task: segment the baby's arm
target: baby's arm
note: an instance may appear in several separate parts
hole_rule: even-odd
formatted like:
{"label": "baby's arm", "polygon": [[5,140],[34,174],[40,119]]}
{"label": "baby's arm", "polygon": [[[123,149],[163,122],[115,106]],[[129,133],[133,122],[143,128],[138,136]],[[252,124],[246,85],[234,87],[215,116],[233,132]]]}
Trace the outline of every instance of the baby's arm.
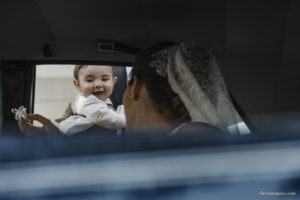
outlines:
{"label": "baby's arm", "polygon": [[97,125],[108,129],[113,129],[124,128],[126,124],[126,121],[125,116],[123,112],[117,112],[113,110],[109,109],[105,102],[102,101],[95,97],[96,96],[90,95],[92,96],[87,97],[78,111],[79,113],[84,115],[91,121]]}

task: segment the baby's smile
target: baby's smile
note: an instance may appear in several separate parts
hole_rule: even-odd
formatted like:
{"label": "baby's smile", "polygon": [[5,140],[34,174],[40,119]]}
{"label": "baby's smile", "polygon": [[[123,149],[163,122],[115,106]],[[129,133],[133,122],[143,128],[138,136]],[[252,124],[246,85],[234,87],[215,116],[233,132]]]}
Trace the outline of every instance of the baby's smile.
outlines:
{"label": "baby's smile", "polygon": [[100,95],[104,94],[104,91],[97,91],[92,93],[94,94],[92,95]]}

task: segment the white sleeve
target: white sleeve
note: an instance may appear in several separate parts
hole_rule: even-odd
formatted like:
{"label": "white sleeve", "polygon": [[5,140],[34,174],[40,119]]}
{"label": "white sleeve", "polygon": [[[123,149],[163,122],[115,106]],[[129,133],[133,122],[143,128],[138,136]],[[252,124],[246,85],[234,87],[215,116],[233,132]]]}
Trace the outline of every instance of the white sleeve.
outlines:
{"label": "white sleeve", "polygon": [[119,105],[117,108],[116,112],[121,114],[125,115],[124,106],[123,105]]}
{"label": "white sleeve", "polygon": [[113,129],[124,128],[126,125],[126,121],[124,113],[123,111],[118,112],[108,108],[107,104],[99,99],[92,95],[90,95],[82,104],[80,109],[78,110],[80,114],[82,114],[86,116],[90,121],[101,127],[109,129]]}
{"label": "white sleeve", "polygon": [[58,128],[65,134],[68,135],[72,135],[76,133],[81,132],[85,130],[86,130],[94,125],[90,120],[84,117],[76,115],[73,115],[62,121],[58,124]]}

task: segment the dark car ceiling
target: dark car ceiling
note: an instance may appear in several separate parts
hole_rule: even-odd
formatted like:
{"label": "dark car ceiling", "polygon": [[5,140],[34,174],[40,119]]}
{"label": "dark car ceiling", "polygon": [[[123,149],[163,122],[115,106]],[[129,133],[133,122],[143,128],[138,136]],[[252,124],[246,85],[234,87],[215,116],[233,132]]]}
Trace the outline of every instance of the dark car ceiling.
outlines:
{"label": "dark car ceiling", "polygon": [[[199,41],[214,47],[221,67],[230,90],[244,111],[248,114],[287,112],[300,110],[300,82],[298,77],[300,73],[299,65],[300,61],[298,54],[300,47],[300,13],[300,2],[296,0],[218,0],[201,1],[193,0],[111,0],[107,1],[101,0],[1,0],[0,5],[0,60],[10,60],[103,61],[132,62],[135,56],[123,52],[108,53],[98,53],[97,48],[98,41],[109,41],[121,43],[128,46],[141,49],[153,44],[163,41]],[[49,44],[52,53],[52,57],[45,57],[43,50],[43,44]],[[271,116],[265,120],[272,120]]]}
{"label": "dark car ceiling", "polygon": [[[149,1],[133,0],[128,1],[120,0],[111,0],[107,1],[95,0],[47,0],[38,1],[28,0],[24,1],[10,0],[0,1],[1,29],[1,36],[0,59],[20,59],[95,60],[133,61],[133,56],[120,53],[112,54],[100,54],[97,50],[97,41],[112,41],[121,43],[138,48],[143,48],[159,41],[173,41],[200,40],[219,48],[224,46],[225,38],[225,3],[219,0],[207,1],[200,3],[198,1],[154,0]],[[49,44],[53,52],[53,56],[49,58],[43,56],[43,44]]]}

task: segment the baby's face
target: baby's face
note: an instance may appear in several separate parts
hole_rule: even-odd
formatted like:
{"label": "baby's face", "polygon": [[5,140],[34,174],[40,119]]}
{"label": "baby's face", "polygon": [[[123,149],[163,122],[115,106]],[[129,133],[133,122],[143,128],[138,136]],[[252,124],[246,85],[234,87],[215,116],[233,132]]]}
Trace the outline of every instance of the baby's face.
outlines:
{"label": "baby's face", "polygon": [[91,95],[97,96],[96,97],[101,100],[104,101],[108,98],[109,98],[112,93],[115,82],[116,84],[117,78],[113,76],[113,71],[111,66],[104,66],[88,65],[88,66],[80,69],[78,73],[78,79],[79,82],[74,81],[74,83],[77,88],[82,94],[85,98]]}

